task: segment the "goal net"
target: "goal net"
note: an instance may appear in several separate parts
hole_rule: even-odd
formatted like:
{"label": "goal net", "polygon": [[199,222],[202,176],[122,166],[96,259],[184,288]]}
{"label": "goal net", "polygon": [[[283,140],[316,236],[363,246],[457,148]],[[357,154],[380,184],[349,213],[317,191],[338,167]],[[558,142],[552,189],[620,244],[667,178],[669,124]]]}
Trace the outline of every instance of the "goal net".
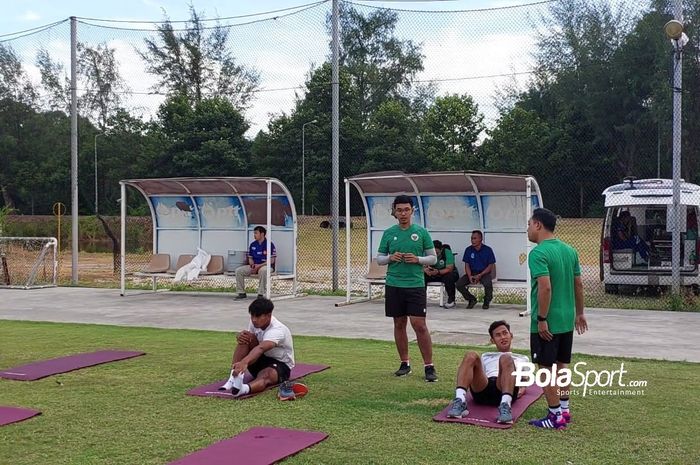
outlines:
{"label": "goal net", "polygon": [[56,286],[58,264],[57,257],[57,239],[50,237],[0,237],[0,287],[27,289]]}

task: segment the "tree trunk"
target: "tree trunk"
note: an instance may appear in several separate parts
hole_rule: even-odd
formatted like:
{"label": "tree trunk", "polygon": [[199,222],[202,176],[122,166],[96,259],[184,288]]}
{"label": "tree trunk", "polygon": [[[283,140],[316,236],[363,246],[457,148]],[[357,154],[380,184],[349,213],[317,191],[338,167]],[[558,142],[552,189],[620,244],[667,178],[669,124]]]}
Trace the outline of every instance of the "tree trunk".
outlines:
{"label": "tree trunk", "polygon": [[118,271],[119,264],[120,246],[119,240],[113,232],[108,224],[101,215],[96,215],[98,220],[101,222],[106,234],[109,236],[113,243],[113,272],[116,274]]}
{"label": "tree trunk", "polygon": [[0,190],[2,193],[4,204],[7,207],[11,210],[15,210],[15,206],[12,198],[5,185],[0,185]]}

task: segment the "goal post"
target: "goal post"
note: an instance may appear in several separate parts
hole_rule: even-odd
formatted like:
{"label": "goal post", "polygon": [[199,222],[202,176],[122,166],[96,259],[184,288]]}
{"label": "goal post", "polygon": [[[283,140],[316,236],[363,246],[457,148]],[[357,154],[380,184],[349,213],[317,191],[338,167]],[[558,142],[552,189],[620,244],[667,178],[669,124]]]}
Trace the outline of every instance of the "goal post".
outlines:
{"label": "goal post", "polygon": [[57,239],[52,237],[0,237],[0,288],[31,289],[56,286],[57,282],[58,263],[57,248]]}

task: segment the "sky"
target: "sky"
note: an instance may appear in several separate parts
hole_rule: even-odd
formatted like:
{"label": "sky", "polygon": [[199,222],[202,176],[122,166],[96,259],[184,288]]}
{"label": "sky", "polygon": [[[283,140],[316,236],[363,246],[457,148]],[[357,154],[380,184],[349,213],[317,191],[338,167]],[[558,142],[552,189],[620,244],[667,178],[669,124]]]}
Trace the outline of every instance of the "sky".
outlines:
{"label": "sky", "polygon": [[[521,18],[524,9],[447,15],[438,14],[402,13],[396,33],[421,45],[425,69],[417,79],[437,82],[439,94],[455,93],[472,95],[486,117],[487,124],[493,126],[498,115],[494,102],[494,93],[508,85],[523,85],[529,76],[522,72],[530,69],[534,40],[527,18]],[[245,114],[251,127],[247,134],[251,137],[266,127],[271,115],[287,114],[293,108],[295,96],[309,71],[328,55],[328,42],[321,13],[315,16],[294,15],[278,20],[233,28],[231,34],[237,60],[254,68],[262,75],[261,91]],[[190,4],[208,18],[240,16],[310,4],[315,0],[267,0],[261,1],[237,0],[225,2],[208,0],[122,0],[117,2],[66,0],[0,0],[3,10],[0,20],[0,40],[11,38],[11,34],[63,20],[70,17],[136,21],[162,21],[165,13],[173,21],[188,20]],[[148,94],[155,83],[155,77],[147,73],[135,50],[149,33],[92,28],[93,20],[81,19],[78,28],[79,41],[94,42],[106,41],[116,50],[122,73],[131,92],[129,108],[139,108],[144,119],[153,117],[162,97]],[[66,24],[52,32],[9,42],[20,55],[28,75],[36,82],[41,79],[35,63],[37,47],[44,47],[69,70],[69,45]],[[394,1],[354,0],[359,4],[409,10],[451,11],[498,8],[528,4],[536,0],[464,0]],[[238,24],[249,20],[244,18],[227,21]],[[153,25],[137,25],[130,26],[151,29]]]}

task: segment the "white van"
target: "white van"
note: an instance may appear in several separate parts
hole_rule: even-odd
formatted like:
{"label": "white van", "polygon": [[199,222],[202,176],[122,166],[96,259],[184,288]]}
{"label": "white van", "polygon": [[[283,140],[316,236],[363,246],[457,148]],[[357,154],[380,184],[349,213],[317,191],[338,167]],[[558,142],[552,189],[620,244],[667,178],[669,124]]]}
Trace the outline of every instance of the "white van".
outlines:
{"label": "white van", "polygon": [[[652,179],[636,180],[627,177],[623,183],[611,186],[604,190],[606,212],[601,236],[600,259],[600,277],[607,293],[617,293],[622,289],[642,287],[665,287],[671,285],[672,241],[671,225],[666,224],[672,217],[672,179]],[[700,195],[700,186],[681,181],[681,286],[690,286],[697,292],[700,288],[700,278],[697,267]]]}

